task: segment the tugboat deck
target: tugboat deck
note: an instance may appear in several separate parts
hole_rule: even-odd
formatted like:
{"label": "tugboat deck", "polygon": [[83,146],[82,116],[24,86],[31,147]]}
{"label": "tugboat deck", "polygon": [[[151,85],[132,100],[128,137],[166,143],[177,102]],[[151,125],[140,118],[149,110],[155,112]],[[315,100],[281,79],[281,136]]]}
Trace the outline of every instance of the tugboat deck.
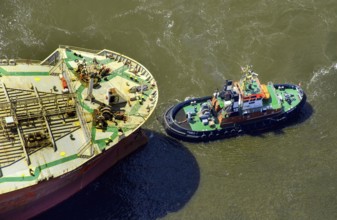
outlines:
{"label": "tugboat deck", "polygon": [[[186,105],[178,111],[175,117],[176,122],[182,127],[188,130],[195,131],[210,131],[221,130],[222,128],[216,116],[211,114],[207,122],[204,123],[200,117],[202,109],[202,105],[206,102],[198,102],[192,103]],[[287,88],[275,86],[271,83],[267,84],[269,85],[264,85],[268,92],[269,97],[267,99],[263,99],[262,106],[256,109],[257,110],[252,109],[248,110],[251,112],[258,111],[262,111],[267,109],[282,110],[283,112],[287,112],[299,104],[302,98],[298,94],[298,90],[291,88]],[[252,87],[248,89],[250,91],[242,91],[245,93],[246,97],[261,93],[260,83],[258,81],[254,81]],[[220,97],[216,97],[217,102],[222,110],[225,106],[225,100]],[[204,100],[211,105],[211,98],[210,97],[208,101]],[[239,113],[242,114],[243,111]]]}

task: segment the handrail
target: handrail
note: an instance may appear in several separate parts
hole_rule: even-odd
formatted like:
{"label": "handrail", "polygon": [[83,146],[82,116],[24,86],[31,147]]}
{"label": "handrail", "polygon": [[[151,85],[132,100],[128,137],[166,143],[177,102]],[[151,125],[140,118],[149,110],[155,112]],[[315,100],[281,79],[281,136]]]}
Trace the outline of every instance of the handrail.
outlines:
{"label": "handrail", "polygon": [[78,50],[90,53],[97,53],[101,51],[99,50],[88,49],[84,48],[78,47],[66,45],[59,45],[59,48],[63,49]]}
{"label": "handrail", "polygon": [[[78,152],[77,155],[82,156],[87,149],[92,146],[92,145],[91,141],[89,141],[85,143],[80,147]],[[90,155],[87,156],[92,156],[94,152],[93,151],[93,147],[91,151],[90,150]]]}
{"label": "handrail", "polygon": [[63,60],[60,60],[50,69],[49,74],[52,74],[58,67],[59,69],[59,67],[63,62]]}
{"label": "handrail", "polygon": [[36,60],[26,59],[15,59],[15,62],[18,63],[34,64],[39,64],[42,62],[40,60]]}
{"label": "handrail", "polygon": [[[75,106],[76,106],[76,110],[81,126],[83,129],[86,137],[86,141],[92,140],[91,139],[91,133],[89,129],[85,120],[85,118],[84,114],[82,110],[79,106],[81,106],[78,100],[76,99],[74,100],[77,102]],[[73,93],[73,89],[72,86],[68,73],[67,69],[66,71],[62,71],[63,73],[63,75],[68,85],[69,92],[72,93]]]}

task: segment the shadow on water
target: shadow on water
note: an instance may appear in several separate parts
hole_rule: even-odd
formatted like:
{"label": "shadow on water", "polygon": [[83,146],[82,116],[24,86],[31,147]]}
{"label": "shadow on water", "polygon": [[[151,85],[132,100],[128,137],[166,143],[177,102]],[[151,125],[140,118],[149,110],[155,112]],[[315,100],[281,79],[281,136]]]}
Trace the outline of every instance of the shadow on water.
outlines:
{"label": "shadow on water", "polygon": [[156,219],[164,216],[171,212],[175,212],[181,209],[191,198],[197,189],[200,181],[200,171],[196,160],[192,154],[180,143],[172,139],[166,137],[156,132],[146,130],[149,140],[148,144],[120,162],[97,179],[81,191],[69,199],[33,219],[124,219]]}
{"label": "shadow on water", "polygon": [[303,107],[300,113],[297,118],[287,124],[291,126],[294,125],[299,124],[304,122],[310,118],[314,112],[314,110],[312,106],[309,102],[306,102]]}

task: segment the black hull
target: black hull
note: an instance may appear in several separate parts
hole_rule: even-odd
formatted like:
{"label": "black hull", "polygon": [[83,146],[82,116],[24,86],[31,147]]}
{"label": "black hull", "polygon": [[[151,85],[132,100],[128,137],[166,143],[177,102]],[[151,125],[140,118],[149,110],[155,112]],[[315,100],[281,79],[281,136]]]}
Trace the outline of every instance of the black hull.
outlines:
{"label": "black hull", "polygon": [[[253,134],[260,133],[265,131],[270,130],[283,126],[287,123],[293,121],[300,112],[304,105],[306,101],[306,96],[303,92],[303,97],[299,104],[295,107],[289,111],[280,113],[272,116],[268,116],[254,120],[251,120],[240,123],[230,124],[222,129],[210,131],[195,131],[189,130],[181,126],[175,121],[175,117],[178,111],[185,106],[190,104],[191,100],[192,101],[200,102],[208,100],[212,98],[211,96],[204,97],[191,99],[177,104],[177,105],[171,107],[165,112],[164,117],[164,126],[166,131],[169,135],[173,137],[184,141],[193,142],[203,142],[210,141],[232,137],[237,136],[243,134]],[[297,87],[296,85],[288,84],[274,84],[275,87],[280,85],[288,87]]]}

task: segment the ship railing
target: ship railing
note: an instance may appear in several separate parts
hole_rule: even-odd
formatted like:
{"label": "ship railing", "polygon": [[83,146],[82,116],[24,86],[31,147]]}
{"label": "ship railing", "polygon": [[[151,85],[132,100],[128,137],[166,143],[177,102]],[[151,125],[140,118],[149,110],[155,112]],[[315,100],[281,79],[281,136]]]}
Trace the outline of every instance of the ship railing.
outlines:
{"label": "ship railing", "polygon": [[60,65],[63,64],[63,60],[59,60],[58,63],[55,64],[55,66],[53,66],[51,70],[49,72],[50,75],[54,75],[54,71],[59,68],[60,68]]}
{"label": "ship railing", "polygon": [[101,56],[105,56],[109,54],[112,55],[112,59],[114,59],[122,62],[128,65],[130,69],[130,70],[134,71],[135,70],[144,74],[148,77],[148,81],[152,80],[152,77],[149,71],[141,64],[135,60],[131,58],[120,53],[115,52],[110,50],[105,49],[101,50],[97,50],[89,49],[78,47],[66,45],[59,45],[59,48],[63,49],[76,50],[82,51],[84,52],[93,53]]}
{"label": "ship railing", "polygon": [[29,64],[27,65],[32,64],[39,64],[42,62],[40,60],[36,60],[26,59],[15,59],[15,60],[16,63],[20,63]]}
{"label": "ship railing", "polygon": [[81,106],[79,102],[77,100],[76,103],[77,101],[76,107],[76,111],[81,125],[84,131],[86,138],[87,141],[91,140],[91,133],[87,123],[85,119],[84,113],[80,106]]}
{"label": "ship railing", "polygon": [[[85,119],[85,116],[83,111],[80,106],[81,106],[78,100],[76,98],[76,112],[78,116],[81,126],[83,129],[85,134],[86,140],[87,141],[91,140],[91,133],[89,128]],[[66,71],[63,71],[63,75],[67,83],[68,87],[70,93],[74,93],[74,89],[73,89],[72,85],[68,72],[68,70],[64,70]]]}
{"label": "ship railing", "polygon": [[59,48],[64,49],[77,50],[86,52],[91,53],[97,53],[101,51],[99,50],[88,49],[84,48],[78,47],[66,45],[59,45]]}
{"label": "ship railing", "polygon": [[132,72],[136,71],[141,73],[147,77],[148,77],[147,81],[151,81],[152,80],[152,76],[150,72],[142,64],[131,58],[125,55],[111,50],[105,49],[102,50],[96,53],[101,56],[106,56],[110,55],[109,57],[117,61],[122,62],[129,67],[130,71]]}
{"label": "ship railing", "polygon": [[55,50],[46,58],[42,61],[39,63],[42,65],[55,65],[60,59],[61,61],[60,53],[58,49]]}
{"label": "ship railing", "polygon": [[303,91],[300,87],[296,87],[297,92],[298,90],[298,95],[300,99],[300,101],[303,97]]}
{"label": "ship railing", "polygon": [[[92,142],[90,141],[88,141],[82,145],[79,149],[78,153],[77,154],[79,157],[84,156],[91,157],[94,153],[92,145]],[[91,147],[90,154],[88,155],[83,154],[88,150],[89,147]]]}

